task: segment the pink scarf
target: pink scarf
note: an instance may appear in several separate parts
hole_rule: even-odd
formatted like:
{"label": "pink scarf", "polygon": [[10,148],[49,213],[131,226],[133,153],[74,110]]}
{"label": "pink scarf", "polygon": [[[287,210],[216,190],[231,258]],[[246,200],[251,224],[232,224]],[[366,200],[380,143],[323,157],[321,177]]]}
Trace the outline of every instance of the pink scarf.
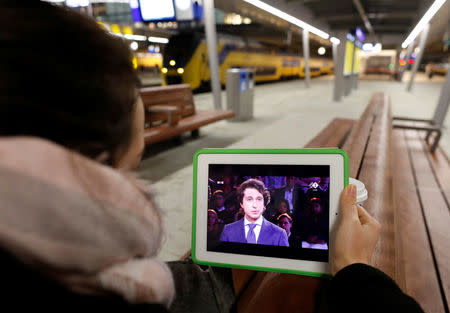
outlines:
{"label": "pink scarf", "polygon": [[155,258],[162,241],[161,215],[151,201],[147,185],[130,175],[118,172],[48,141],[27,137],[2,137],[0,141],[0,246],[14,255],[21,261],[62,283],[68,288],[79,293],[96,294],[113,292],[133,303],[161,303],[169,307],[174,297],[174,283],[168,266]]}

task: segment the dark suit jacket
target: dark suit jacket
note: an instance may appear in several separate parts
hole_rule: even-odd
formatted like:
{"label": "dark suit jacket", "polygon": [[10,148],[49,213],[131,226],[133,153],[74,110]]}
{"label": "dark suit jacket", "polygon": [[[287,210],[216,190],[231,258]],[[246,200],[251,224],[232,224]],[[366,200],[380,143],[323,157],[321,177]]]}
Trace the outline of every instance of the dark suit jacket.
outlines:
{"label": "dark suit jacket", "polygon": [[[281,228],[275,225],[263,218],[261,229],[257,242],[257,244],[271,245],[280,246],[289,246],[288,239],[285,231]],[[238,221],[227,225],[226,224],[221,235],[220,240],[224,241],[242,243],[246,243],[245,231],[244,226],[244,218]]]}
{"label": "dark suit jacket", "polygon": [[[296,186],[294,186],[292,198],[292,201],[293,207],[290,208],[294,213],[299,210],[302,210],[302,202],[304,202],[305,197],[303,191],[299,188]],[[285,195],[286,187],[281,187],[283,188],[276,189],[274,194],[274,198],[272,202],[271,200],[271,204],[276,210],[275,206],[282,200],[285,200]]]}

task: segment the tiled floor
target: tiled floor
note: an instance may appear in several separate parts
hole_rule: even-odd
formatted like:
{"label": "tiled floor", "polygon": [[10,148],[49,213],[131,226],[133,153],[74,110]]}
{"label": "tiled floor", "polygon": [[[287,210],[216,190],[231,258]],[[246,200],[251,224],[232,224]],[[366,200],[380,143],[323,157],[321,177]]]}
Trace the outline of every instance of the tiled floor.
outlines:
{"label": "tiled floor", "polygon": [[[363,80],[359,82],[359,88],[339,102],[332,102],[333,81],[328,77],[312,80],[311,87],[307,90],[303,80],[290,81],[259,85],[255,87],[254,119],[247,122],[234,123],[223,121],[202,128],[200,138],[193,140],[186,135],[182,144],[170,142],[150,147],[147,156],[143,161],[139,169],[142,176],[152,181],[156,195],[156,201],[165,213],[166,240],[159,256],[164,260],[176,260],[190,248],[192,195],[192,158],[195,151],[202,148],[298,148],[303,146],[329,122],[335,117],[358,118],[365,109],[373,92],[383,91],[391,95],[393,115],[404,115],[412,117],[431,118],[438,100],[443,78],[438,78],[431,81],[419,75],[411,93],[406,91],[406,84],[392,81]],[[213,108],[211,93],[195,95],[196,109]],[[445,124],[447,127],[441,140],[441,147],[450,155],[450,113],[447,117]],[[223,93],[223,105],[225,106],[225,93]]]}

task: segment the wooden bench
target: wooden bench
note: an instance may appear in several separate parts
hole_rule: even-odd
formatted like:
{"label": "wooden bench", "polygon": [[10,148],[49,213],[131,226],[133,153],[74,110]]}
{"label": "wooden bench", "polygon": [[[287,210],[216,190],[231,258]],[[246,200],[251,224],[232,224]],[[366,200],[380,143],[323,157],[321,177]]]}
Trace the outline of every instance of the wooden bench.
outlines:
{"label": "wooden bench", "polygon": [[439,148],[433,153],[429,153],[429,148],[425,143],[425,135],[423,131],[394,129],[393,136],[394,145],[392,153],[394,168],[393,186],[394,194],[394,205],[396,209],[396,227],[398,254],[397,260],[398,276],[397,281],[403,289],[420,303],[425,312],[449,312],[450,289],[450,162],[444,152]]}
{"label": "wooden bench", "polygon": [[175,137],[190,131],[194,137],[198,136],[200,127],[204,126],[217,121],[234,117],[235,112],[227,110],[196,110],[194,105],[193,96],[189,85],[185,84],[175,85],[156,87],[140,88],[140,94],[146,111],[144,136],[146,145],[152,144]]}
{"label": "wooden bench", "polygon": [[[389,96],[379,93],[374,95],[359,121],[335,119],[327,127],[308,143],[306,147],[342,147],[349,155],[349,175],[364,182],[370,196],[364,206],[382,225],[380,237],[372,259],[372,265],[380,269],[393,278],[405,292],[415,298],[426,312],[448,312],[448,305],[450,297],[450,189],[450,162],[439,147],[433,154],[427,149],[423,133],[412,130],[392,129],[392,120]],[[238,301],[237,306],[238,312],[291,312],[293,308],[297,308],[296,312],[328,312],[322,291],[327,283],[326,279],[285,274],[233,269],[233,278]],[[286,296],[294,290],[292,297]]]}

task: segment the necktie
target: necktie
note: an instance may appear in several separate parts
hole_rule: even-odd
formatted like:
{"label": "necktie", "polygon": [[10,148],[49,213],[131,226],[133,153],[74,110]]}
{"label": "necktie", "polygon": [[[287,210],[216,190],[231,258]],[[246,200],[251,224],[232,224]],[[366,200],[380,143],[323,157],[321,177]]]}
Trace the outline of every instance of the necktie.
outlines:
{"label": "necktie", "polygon": [[256,237],[254,232],[254,228],[255,228],[257,224],[248,224],[249,228],[249,230],[247,234],[247,243],[256,244]]}

